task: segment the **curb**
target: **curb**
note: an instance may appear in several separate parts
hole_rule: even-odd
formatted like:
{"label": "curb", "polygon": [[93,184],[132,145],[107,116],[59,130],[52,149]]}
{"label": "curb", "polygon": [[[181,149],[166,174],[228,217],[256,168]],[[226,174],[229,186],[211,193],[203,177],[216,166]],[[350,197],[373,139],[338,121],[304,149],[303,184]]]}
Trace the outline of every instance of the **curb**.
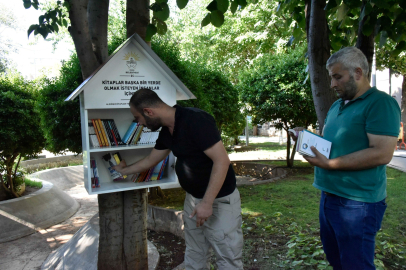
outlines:
{"label": "curb", "polygon": [[36,232],[62,222],[74,215],[79,208],[78,202],[61,190],[49,182],[37,179],[34,179],[42,182],[43,186],[41,189],[29,195],[18,198],[0,202],[0,226],[2,229],[0,232],[0,243],[11,241]]}

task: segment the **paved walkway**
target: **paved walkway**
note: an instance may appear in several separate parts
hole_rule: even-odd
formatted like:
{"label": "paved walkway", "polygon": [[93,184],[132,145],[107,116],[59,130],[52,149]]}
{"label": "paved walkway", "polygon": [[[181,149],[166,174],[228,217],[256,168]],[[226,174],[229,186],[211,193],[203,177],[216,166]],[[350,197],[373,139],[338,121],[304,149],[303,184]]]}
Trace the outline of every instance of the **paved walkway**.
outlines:
{"label": "paved walkway", "polygon": [[[83,168],[79,166],[69,167],[67,171],[61,173],[56,170],[54,175],[50,175],[46,180],[59,187],[77,200],[81,206],[77,213],[64,222],[33,234],[10,242],[0,244],[0,270],[38,270],[49,254],[68,241],[92,216],[98,212],[97,195],[88,195],[83,185]],[[406,172],[406,150],[396,150],[389,166],[393,167]],[[232,160],[245,159],[258,159],[258,153],[242,158],[244,153],[239,153],[234,158],[230,156]],[[264,141],[264,137],[250,138],[250,143]],[[276,152],[276,156],[262,157],[260,158],[273,159],[278,158],[279,152]],[[272,138],[269,140],[278,141],[278,138]],[[296,158],[301,159],[300,154]],[[281,159],[283,154],[281,153]]]}

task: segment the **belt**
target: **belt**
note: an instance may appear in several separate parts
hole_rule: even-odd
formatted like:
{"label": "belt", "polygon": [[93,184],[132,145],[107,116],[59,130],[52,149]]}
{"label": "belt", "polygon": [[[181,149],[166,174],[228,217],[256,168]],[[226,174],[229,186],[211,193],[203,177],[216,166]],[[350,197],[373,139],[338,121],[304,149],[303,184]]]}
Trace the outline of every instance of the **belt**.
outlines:
{"label": "belt", "polygon": [[323,191],[325,195],[334,197],[338,197],[340,196],[324,191]]}

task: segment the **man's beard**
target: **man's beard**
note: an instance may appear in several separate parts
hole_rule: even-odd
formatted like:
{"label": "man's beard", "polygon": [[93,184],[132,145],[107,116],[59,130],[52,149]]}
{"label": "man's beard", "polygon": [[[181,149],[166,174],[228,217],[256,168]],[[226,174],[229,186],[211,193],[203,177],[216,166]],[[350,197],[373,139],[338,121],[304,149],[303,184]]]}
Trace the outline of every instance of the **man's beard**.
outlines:
{"label": "man's beard", "polygon": [[149,117],[145,115],[144,116],[146,124],[146,127],[150,129],[151,131],[155,131],[159,129],[162,125],[161,120],[159,118],[155,118],[155,119]]}
{"label": "man's beard", "polygon": [[357,92],[357,86],[355,82],[354,77],[351,75],[348,82],[344,85],[344,89],[342,90],[341,94],[337,94],[339,98],[341,98],[344,100],[352,100],[356,94]]}

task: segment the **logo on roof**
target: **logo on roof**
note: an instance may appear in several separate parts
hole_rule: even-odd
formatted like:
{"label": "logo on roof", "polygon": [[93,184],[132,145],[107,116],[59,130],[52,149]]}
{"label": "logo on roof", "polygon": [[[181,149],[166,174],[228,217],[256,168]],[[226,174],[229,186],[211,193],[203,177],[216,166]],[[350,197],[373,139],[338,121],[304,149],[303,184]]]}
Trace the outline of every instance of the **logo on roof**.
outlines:
{"label": "logo on roof", "polygon": [[135,69],[137,65],[137,61],[140,61],[140,59],[138,55],[136,53],[132,52],[129,52],[124,55],[124,59],[122,60],[126,61],[126,64],[129,69],[131,72],[135,71]]}

